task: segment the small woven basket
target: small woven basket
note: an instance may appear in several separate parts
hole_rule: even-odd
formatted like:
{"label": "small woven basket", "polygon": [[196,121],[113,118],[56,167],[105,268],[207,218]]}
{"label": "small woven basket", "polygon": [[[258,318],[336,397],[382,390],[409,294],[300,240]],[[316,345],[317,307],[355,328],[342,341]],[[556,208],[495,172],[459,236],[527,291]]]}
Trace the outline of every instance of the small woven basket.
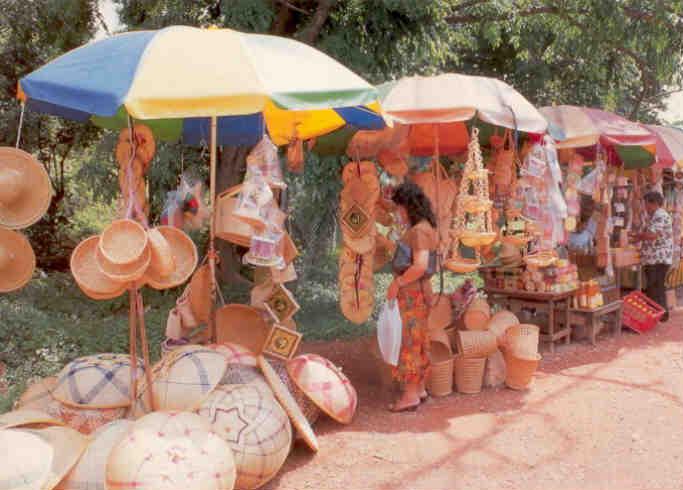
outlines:
{"label": "small woven basket", "polygon": [[511,326],[505,331],[504,349],[509,353],[516,356],[526,358],[534,358],[538,353],[539,334],[540,330],[538,326],[529,324],[521,324]]}
{"label": "small woven basket", "polygon": [[486,331],[465,331],[458,331],[456,335],[456,340],[458,351],[464,358],[471,358],[486,357],[497,350],[497,338],[492,332]]}
{"label": "small woven basket", "polygon": [[481,392],[486,362],[486,358],[466,358],[461,355],[454,356],[454,370],[455,384],[458,392],[465,394],[475,394]]}
{"label": "small woven basket", "polygon": [[144,228],[138,223],[132,220],[125,219],[112,222],[103,232],[100,237],[99,246],[103,256],[112,264],[121,265],[129,264],[137,260],[143,253],[148,245],[148,237]]}
{"label": "small woven basket", "polygon": [[432,342],[430,355],[431,359],[431,367],[429,376],[427,380],[427,389],[432,396],[440,397],[450,395],[453,390],[453,357],[448,346],[441,343]]}
{"label": "small woven basket", "polygon": [[533,376],[536,371],[541,358],[539,353],[532,357],[519,357],[509,352],[505,352],[506,372],[506,377],[505,382],[508,387],[515,390],[523,390],[527,389],[533,378]]}
{"label": "small woven basket", "polygon": [[444,267],[451,271],[451,272],[463,274],[474,272],[478,269],[482,262],[478,259],[469,259],[458,256],[455,256],[449,259],[444,263]]}

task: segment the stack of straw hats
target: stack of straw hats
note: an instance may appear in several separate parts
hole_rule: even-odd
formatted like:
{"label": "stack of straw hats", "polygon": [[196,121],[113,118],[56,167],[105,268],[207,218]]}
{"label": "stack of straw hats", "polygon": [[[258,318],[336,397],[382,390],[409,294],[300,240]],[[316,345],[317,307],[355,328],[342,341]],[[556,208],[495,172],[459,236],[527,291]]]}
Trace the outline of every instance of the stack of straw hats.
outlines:
{"label": "stack of straw hats", "polygon": [[374,307],[374,289],[373,266],[376,238],[375,213],[380,194],[380,189],[377,170],[373,162],[351,162],[344,166],[342,177],[344,186],[340,196],[340,225],[342,232],[344,248],[340,256],[339,279],[341,311],[347,319],[357,324],[365,322],[370,316]]}
{"label": "stack of straw hats", "polygon": [[35,254],[27,238],[16,230],[27,228],[42,218],[50,204],[52,193],[49,177],[44,167],[31,155],[19,149],[8,147],[0,147],[0,293],[12,292],[23,287],[32,277],[36,263]]}
{"label": "stack of straw hats", "polygon": [[91,298],[101,300],[114,298],[119,296],[132,285],[140,286],[146,284],[157,290],[169,289],[183,284],[192,274],[198,262],[197,249],[190,237],[176,227],[162,226],[146,231],[138,222],[128,219],[114,221],[100,235],[87,238],[78,245],[71,256],[71,271],[77,283],[83,292]]}

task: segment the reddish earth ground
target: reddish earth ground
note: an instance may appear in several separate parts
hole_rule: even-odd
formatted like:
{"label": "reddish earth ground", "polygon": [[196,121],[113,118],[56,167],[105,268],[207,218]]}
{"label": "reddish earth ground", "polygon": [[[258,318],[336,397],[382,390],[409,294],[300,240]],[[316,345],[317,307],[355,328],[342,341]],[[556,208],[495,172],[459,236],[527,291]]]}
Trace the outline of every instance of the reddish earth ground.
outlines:
{"label": "reddish earth ground", "polygon": [[319,353],[341,365],[359,392],[359,409],[352,424],[343,427],[326,418],[316,425],[321,451],[315,456],[298,444],[279,476],[265,488],[269,490],[337,489],[354,490],[376,489],[445,490],[475,489],[572,490],[670,490],[683,489],[683,314],[678,313],[669,322],[642,336],[625,331],[619,339],[603,333],[595,347],[580,342],[558,348],[553,355],[546,351],[533,386],[524,393],[503,388],[487,390],[478,395],[453,395],[428,401],[415,413],[390,414],[385,407],[392,397],[381,385],[370,349],[371,339],[307,345],[305,350]]}

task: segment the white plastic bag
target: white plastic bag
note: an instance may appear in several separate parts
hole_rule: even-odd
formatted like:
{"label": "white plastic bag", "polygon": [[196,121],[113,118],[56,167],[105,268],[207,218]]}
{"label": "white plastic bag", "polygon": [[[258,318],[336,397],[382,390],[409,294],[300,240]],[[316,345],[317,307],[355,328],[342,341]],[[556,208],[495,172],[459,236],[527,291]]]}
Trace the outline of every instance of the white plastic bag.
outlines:
{"label": "white plastic bag", "polygon": [[381,354],[385,362],[393,366],[397,366],[398,362],[402,338],[402,322],[398,305],[396,300],[385,302],[379,314],[377,329],[378,342]]}

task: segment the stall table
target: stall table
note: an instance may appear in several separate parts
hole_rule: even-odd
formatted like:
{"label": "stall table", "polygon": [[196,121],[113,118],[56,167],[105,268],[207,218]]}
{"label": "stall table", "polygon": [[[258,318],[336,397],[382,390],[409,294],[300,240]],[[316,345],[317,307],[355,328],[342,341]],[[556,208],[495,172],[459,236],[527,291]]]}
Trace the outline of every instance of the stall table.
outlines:
{"label": "stall table", "polygon": [[[570,306],[571,298],[575,295],[575,290],[559,293],[547,293],[486,287],[485,290],[489,297],[490,302],[499,304],[516,314],[523,308],[531,308],[548,314],[548,333],[541,333],[540,338],[541,342],[550,342],[550,351],[554,353],[555,342],[564,338],[566,345],[570,342],[571,335]],[[558,313],[564,316],[564,321],[559,321]],[[559,328],[560,324],[564,326]]]}
{"label": "stall table", "polygon": [[622,326],[622,307],[623,301],[618,300],[594,309],[570,308],[570,325],[581,325],[587,327],[592,346],[596,344],[596,337],[600,332],[603,327],[603,320],[612,315],[613,327],[613,333],[618,336],[621,334]]}

